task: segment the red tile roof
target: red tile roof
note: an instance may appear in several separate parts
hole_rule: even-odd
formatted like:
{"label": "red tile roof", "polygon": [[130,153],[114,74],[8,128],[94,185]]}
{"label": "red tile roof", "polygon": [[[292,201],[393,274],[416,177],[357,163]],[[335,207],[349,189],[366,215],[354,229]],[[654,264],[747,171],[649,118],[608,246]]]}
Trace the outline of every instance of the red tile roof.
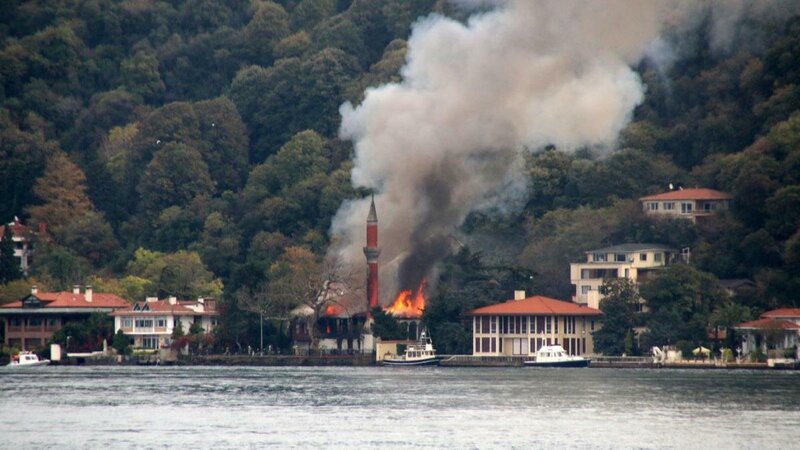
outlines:
{"label": "red tile roof", "polygon": [[534,296],[519,300],[509,300],[503,303],[497,304],[475,309],[467,313],[467,315],[545,315],[568,316],[576,315],[589,316],[597,316],[603,314],[600,310],[570,302],[564,301],[542,296]]}
{"label": "red tile roof", "polygon": [[[130,305],[127,301],[114,294],[106,293],[93,293],[91,302],[86,301],[85,294],[76,294],[69,292],[62,291],[60,292],[42,292],[35,294],[31,294],[43,302],[42,308],[124,308]],[[0,306],[0,308],[22,308],[22,299]]]}
{"label": "red tile roof", "polygon": [[[26,237],[29,231],[28,227],[19,222],[15,220],[7,225],[11,227],[13,237],[17,237],[19,238]],[[6,225],[0,225],[0,241],[5,233]]]}
{"label": "red tile roof", "polygon": [[675,190],[668,192],[642,197],[640,199],[641,201],[662,200],[729,200],[733,198],[730,194],[712,189],[704,188],[688,188],[690,189]]}
{"label": "red tile roof", "polygon": [[760,316],[763,318],[773,318],[790,317],[794,318],[796,317],[800,318],[800,308],[782,308],[765,312]]}
{"label": "red tile roof", "polygon": [[769,318],[763,318],[753,321],[745,322],[737,325],[733,328],[744,329],[766,329],[775,328],[785,330],[793,330],[800,329],[800,325],[789,321],[781,320],[777,320]]}
{"label": "red tile roof", "polygon": [[[190,308],[186,305],[193,305],[198,302],[192,301],[179,301],[174,304],[170,304],[168,300],[159,300],[151,302],[138,302],[123,309],[115,311],[109,315],[115,316],[130,315],[162,315],[166,314],[175,315],[216,315],[219,313],[214,309],[209,308],[209,305],[205,305],[204,311],[200,312]],[[148,311],[142,311],[142,310],[147,305]],[[133,310],[138,306],[140,310]]]}

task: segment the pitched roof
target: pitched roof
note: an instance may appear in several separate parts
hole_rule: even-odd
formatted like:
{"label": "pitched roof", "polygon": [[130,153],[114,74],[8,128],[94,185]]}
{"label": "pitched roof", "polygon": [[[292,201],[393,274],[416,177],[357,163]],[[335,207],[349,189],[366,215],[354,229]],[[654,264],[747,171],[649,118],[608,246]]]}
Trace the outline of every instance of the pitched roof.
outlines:
{"label": "pitched roof", "polygon": [[585,252],[586,254],[595,253],[622,253],[637,252],[649,250],[672,251],[677,251],[674,249],[660,244],[642,243],[627,243],[625,244],[615,245]]}
{"label": "pitched roof", "polygon": [[598,316],[603,314],[600,310],[570,302],[564,301],[542,296],[534,296],[519,300],[510,300],[497,304],[479,308],[469,311],[466,315],[546,315],[569,316],[575,315],[590,316]]}
{"label": "pitched roof", "polygon": [[[7,224],[11,228],[13,237],[22,238],[26,237],[30,229],[17,220],[14,221]],[[6,225],[0,225],[0,239],[1,241],[5,233]]]}
{"label": "pitched roof", "polygon": [[768,329],[773,328],[785,330],[795,330],[800,329],[800,325],[786,320],[778,320],[770,318],[764,318],[756,320],[742,323],[735,326],[734,328],[741,329]]}
{"label": "pitched roof", "polygon": [[190,301],[178,301],[174,304],[170,304],[168,300],[153,301],[137,302],[132,305],[128,305],[127,308],[115,311],[109,315],[116,316],[145,315],[162,315],[166,314],[173,315],[219,315],[215,309],[210,309],[207,304],[203,311],[197,311],[189,307],[189,305],[196,305],[198,302]]}
{"label": "pitched roof", "polygon": [[800,318],[800,308],[781,308],[779,309],[771,310],[766,312],[761,315],[762,318],[786,318],[790,317],[795,318],[795,317]]}
{"label": "pitched roof", "polygon": [[23,299],[0,306],[0,308],[23,308],[23,301],[31,296],[38,299],[43,303],[41,308],[124,308],[129,306],[128,302],[115,294],[105,293],[93,293],[91,302],[86,301],[85,294],[75,294],[71,292],[62,291],[60,292],[42,292],[28,295]]}
{"label": "pitched roof", "polygon": [[675,190],[664,193],[657,194],[641,197],[639,201],[662,200],[729,200],[733,198],[730,194],[724,192],[706,188],[690,188],[688,189],[683,189]]}

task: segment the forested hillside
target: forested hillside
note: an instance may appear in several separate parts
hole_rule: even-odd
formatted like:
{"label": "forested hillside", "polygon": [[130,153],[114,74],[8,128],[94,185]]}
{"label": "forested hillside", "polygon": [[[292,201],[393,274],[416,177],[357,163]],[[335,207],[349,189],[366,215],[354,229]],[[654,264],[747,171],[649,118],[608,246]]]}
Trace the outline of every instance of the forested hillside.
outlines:
{"label": "forested hillside", "polygon": [[[320,257],[328,250],[331,219],[345,199],[369,195],[351,186],[352,143],[338,138],[342,102],[360,103],[366,88],[399,79],[412,22],[434,12],[465,21],[469,12],[445,0],[240,0],[10,1],[0,11],[0,221],[7,223],[17,216],[34,229],[47,223],[47,234],[39,236],[30,280],[9,282],[2,290],[3,301],[15,298],[33,282],[54,290],[87,283],[135,301],[147,294],[215,295],[228,305],[225,331],[237,339],[255,331],[253,318],[239,311],[236,299],[269,281],[270,270],[288,247],[301,247]],[[585,250],[611,244],[649,241],[692,250],[691,273],[671,273],[685,289],[705,289],[718,278],[750,278],[757,287],[744,297],[684,312],[701,327],[713,323],[726,326],[779,305],[799,306],[800,273],[800,16],[748,22],[749,31],[723,49],[708,46],[705,25],[666,36],[679,48],[669,65],[645,59],[636,69],[648,91],[613,151],[538,149],[526,156],[527,196],[522,209],[501,214],[474,213],[458,233],[466,248],[446,261],[427,315],[446,352],[458,350],[464,337],[457,321],[463,309],[507,298],[516,286],[564,299],[570,298],[569,263],[582,259]],[[637,201],[640,196],[666,190],[669,184],[716,188],[734,195],[734,209],[702,223],[645,218]]]}

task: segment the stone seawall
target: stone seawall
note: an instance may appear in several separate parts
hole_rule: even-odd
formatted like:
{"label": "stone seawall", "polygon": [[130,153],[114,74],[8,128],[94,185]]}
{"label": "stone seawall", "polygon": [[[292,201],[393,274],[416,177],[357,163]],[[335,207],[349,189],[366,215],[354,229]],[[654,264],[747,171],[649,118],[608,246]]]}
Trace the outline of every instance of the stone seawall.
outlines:
{"label": "stone seawall", "polygon": [[360,354],[356,355],[312,355],[308,356],[280,355],[251,356],[245,355],[203,355],[182,357],[178,360],[178,364],[185,365],[243,366],[371,366],[375,365],[374,356],[370,354]]}

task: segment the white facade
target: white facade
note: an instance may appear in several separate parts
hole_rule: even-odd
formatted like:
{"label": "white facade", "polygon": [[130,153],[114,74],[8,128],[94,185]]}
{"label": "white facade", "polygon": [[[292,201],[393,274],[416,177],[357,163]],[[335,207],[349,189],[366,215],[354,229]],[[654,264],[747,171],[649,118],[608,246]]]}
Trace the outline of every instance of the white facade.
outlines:
{"label": "white facade", "polygon": [[625,244],[585,252],[587,256],[586,262],[570,263],[570,279],[576,290],[573,299],[575,303],[586,305],[592,308],[599,308],[600,301],[603,297],[599,290],[606,278],[626,278],[637,284],[644,274],[650,270],[663,267],[672,262],[676,251],[664,246],[652,244]]}
{"label": "white facade", "polygon": [[179,326],[184,335],[190,334],[191,325],[198,324],[202,330],[202,334],[209,334],[217,327],[219,315],[214,306],[213,300],[199,299],[195,302],[185,301],[177,301],[174,296],[166,300],[159,300],[155,298],[149,298],[144,302],[137,303],[130,308],[113,313],[115,324],[115,333],[121,330],[125,334],[133,338],[133,346],[137,348],[144,348],[155,349],[170,346],[173,334]]}

